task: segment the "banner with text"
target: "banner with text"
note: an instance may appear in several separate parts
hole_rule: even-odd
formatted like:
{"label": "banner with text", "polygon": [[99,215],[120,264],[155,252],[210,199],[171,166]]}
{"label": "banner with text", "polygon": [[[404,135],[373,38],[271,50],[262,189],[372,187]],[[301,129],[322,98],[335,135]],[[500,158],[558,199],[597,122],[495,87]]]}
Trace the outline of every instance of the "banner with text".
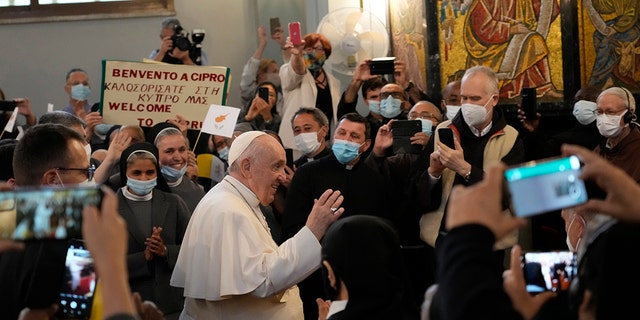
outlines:
{"label": "banner with text", "polygon": [[195,66],[103,60],[102,95],[101,99],[103,122],[109,124],[132,125],[138,125],[142,127],[150,127],[171,118],[175,119],[178,114],[184,117],[188,122],[188,128],[198,130],[202,128],[202,124],[211,104],[225,105],[230,70],[228,67],[216,66]]}

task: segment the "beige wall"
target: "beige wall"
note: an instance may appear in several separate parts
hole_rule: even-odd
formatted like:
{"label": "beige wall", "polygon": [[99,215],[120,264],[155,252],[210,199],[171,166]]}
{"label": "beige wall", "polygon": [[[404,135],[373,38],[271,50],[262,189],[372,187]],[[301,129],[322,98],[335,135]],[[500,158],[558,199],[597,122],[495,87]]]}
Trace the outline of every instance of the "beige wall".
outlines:
{"label": "beige wall", "polygon": [[[68,103],[68,97],[64,91],[64,78],[68,69],[80,67],[88,71],[92,88],[91,102],[99,101],[102,72],[101,59],[140,61],[159,45],[159,35],[160,23],[165,17],[119,19],[7,25],[0,26],[0,86],[8,98],[29,97],[37,117],[46,112],[47,103],[53,103],[56,109],[61,109]],[[268,6],[259,14],[257,8],[266,5],[267,0],[175,0],[177,17],[186,29],[205,28],[206,34],[203,45],[211,65],[222,65],[231,67],[232,81],[227,105],[239,106],[240,100],[238,90],[242,68],[249,56],[253,54],[257,44],[256,28],[259,22],[268,25],[269,16],[275,12],[284,24],[295,19],[305,21],[307,14],[307,0],[268,0]],[[281,61],[279,50],[275,43],[269,43],[266,56]],[[308,1],[315,8],[315,1]]]}

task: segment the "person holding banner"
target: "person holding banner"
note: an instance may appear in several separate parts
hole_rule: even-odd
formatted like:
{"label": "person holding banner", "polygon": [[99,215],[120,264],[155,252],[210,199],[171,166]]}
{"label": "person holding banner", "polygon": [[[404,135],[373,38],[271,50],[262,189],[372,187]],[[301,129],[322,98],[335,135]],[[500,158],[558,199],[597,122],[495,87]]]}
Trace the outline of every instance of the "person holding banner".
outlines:
{"label": "person holding banner", "polygon": [[73,68],[66,74],[66,84],[64,88],[69,97],[69,104],[61,110],[72,114],[78,117],[84,121],[86,125],[86,131],[87,139],[93,149],[98,149],[98,146],[104,141],[105,135],[111,125],[103,124],[100,112],[91,110],[93,105],[88,102],[89,95],[91,94],[91,87],[89,83],[89,77],[86,71],[80,68]]}

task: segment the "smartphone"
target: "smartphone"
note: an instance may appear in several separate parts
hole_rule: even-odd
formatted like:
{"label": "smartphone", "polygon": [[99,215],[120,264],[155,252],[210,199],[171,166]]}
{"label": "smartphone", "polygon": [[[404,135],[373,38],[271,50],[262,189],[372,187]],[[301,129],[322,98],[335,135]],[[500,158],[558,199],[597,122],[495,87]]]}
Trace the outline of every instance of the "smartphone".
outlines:
{"label": "smartphone", "polygon": [[286,164],[289,168],[293,169],[294,160],[293,157],[293,149],[289,148],[285,148],[286,158]]}
{"label": "smartphone", "polygon": [[528,162],[507,168],[504,174],[506,182],[507,199],[514,214],[519,217],[528,217],[561,209],[572,207],[583,203],[588,200],[587,190],[584,181],[579,178],[582,168],[579,158],[575,156],[558,157]]}
{"label": "smartphone", "polygon": [[524,112],[526,117],[531,120],[536,119],[537,109],[537,105],[536,88],[523,88],[521,91],[521,106]]}
{"label": "smartphone", "polygon": [[443,143],[447,146],[452,149],[455,149],[455,146],[453,133],[452,129],[448,127],[443,127],[445,128],[439,128],[438,131],[438,135],[439,141]]}
{"label": "smartphone", "polygon": [[0,100],[0,111],[13,111],[17,105],[17,102],[13,100]]}
{"label": "smartphone", "polygon": [[71,239],[68,244],[65,262],[65,274],[62,283],[58,303],[58,315],[65,319],[89,319],[91,314],[91,310],[97,282],[97,275],[95,269],[94,261],[90,253],[85,247],[83,241],[79,239]]}
{"label": "smartphone", "polygon": [[269,101],[269,88],[265,87],[261,87],[259,88],[258,89],[258,94],[260,98],[261,98],[268,103]]}
{"label": "smartphone", "polygon": [[410,137],[414,136],[417,133],[422,131],[422,124],[420,120],[396,120],[391,123],[391,128],[393,136],[393,150],[395,154],[401,154],[405,153],[418,154],[422,151],[422,145],[418,144],[411,144]]}
{"label": "smartphone", "polygon": [[100,207],[102,199],[102,192],[98,186],[86,187],[74,186],[66,187],[29,187],[17,188],[11,191],[0,192],[0,239],[9,239],[19,241],[54,240],[65,240],[73,238],[82,238],[81,228],[82,220],[82,211],[85,206],[94,205]]}
{"label": "smartphone", "polygon": [[289,34],[290,40],[294,46],[298,46],[300,45],[302,41],[301,28],[300,22],[292,22],[288,24]]}
{"label": "smartphone", "polygon": [[382,57],[380,58],[376,58],[372,59],[369,63],[370,75],[374,75],[393,74],[395,69],[394,60],[395,62],[395,57]]}
{"label": "smartphone", "polygon": [[93,112],[100,111],[100,103],[94,103],[91,108],[90,111]]}
{"label": "smartphone", "polygon": [[538,251],[529,251],[523,253],[521,258],[523,270],[527,291],[534,294],[546,291],[552,291],[556,292],[563,291],[568,291],[572,280],[577,276],[577,257],[575,253],[571,251],[548,251],[544,252]]}
{"label": "smartphone", "polygon": [[274,35],[278,30],[278,28],[281,28],[280,19],[277,17],[274,17],[270,18],[270,31],[271,35]]}

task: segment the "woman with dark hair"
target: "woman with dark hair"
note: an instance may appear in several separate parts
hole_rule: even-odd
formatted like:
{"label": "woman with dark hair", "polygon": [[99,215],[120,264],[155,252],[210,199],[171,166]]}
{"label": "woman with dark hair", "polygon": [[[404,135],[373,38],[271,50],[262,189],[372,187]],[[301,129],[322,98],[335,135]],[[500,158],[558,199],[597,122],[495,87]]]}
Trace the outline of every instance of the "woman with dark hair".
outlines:
{"label": "woman with dark hair", "polygon": [[190,212],[182,198],[171,193],[168,185],[160,171],[157,149],[151,143],[144,142],[133,144],[123,151],[120,163],[121,187],[117,192],[119,212],[126,222],[129,235],[128,240],[127,266],[131,290],[140,294],[143,300],[152,300],[165,315],[166,319],[176,319],[183,308],[183,289],[171,287],[169,283],[177,258],[190,216]]}
{"label": "woman with dark hair", "polygon": [[282,123],[279,130],[279,134],[283,141],[285,147],[297,150],[294,140],[291,122],[296,111],[303,107],[321,109],[329,120],[329,131],[328,136],[332,136],[334,130],[337,123],[337,107],[342,93],[340,82],[323,68],[325,61],[330,57],[332,50],[331,44],[324,35],[316,33],[310,33],[305,36],[301,44],[295,46],[288,38],[285,47],[291,54],[290,62],[283,65],[280,70],[280,77],[285,98],[283,109]]}
{"label": "woman with dark hair", "polygon": [[322,241],[322,264],[325,288],[331,302],[317,301],[320,309],[320,318],[332,320],[336,319],[419,319],[418,307],[413,306],[407,290],[407,282],[401,256],[399,236],[393,227],[384,219],[368,215],[354,215],[339,220],[330,226]]}
{"label": "woman with dark hair", "polygon": [[[238,123],[242,122],[246,122],[250,123],[253,129],[258,131],[267,130],[277,131],[280,127],[281,119],[276,107],[278,100],[278,93],[277,86],[271,82],[262,82],[256,88],[253,99],[250,100],[248,104],[243,107],[238,117]],[[262,96],[261,98],[259,93],[261,89],[266,91],[267,101]]]}

